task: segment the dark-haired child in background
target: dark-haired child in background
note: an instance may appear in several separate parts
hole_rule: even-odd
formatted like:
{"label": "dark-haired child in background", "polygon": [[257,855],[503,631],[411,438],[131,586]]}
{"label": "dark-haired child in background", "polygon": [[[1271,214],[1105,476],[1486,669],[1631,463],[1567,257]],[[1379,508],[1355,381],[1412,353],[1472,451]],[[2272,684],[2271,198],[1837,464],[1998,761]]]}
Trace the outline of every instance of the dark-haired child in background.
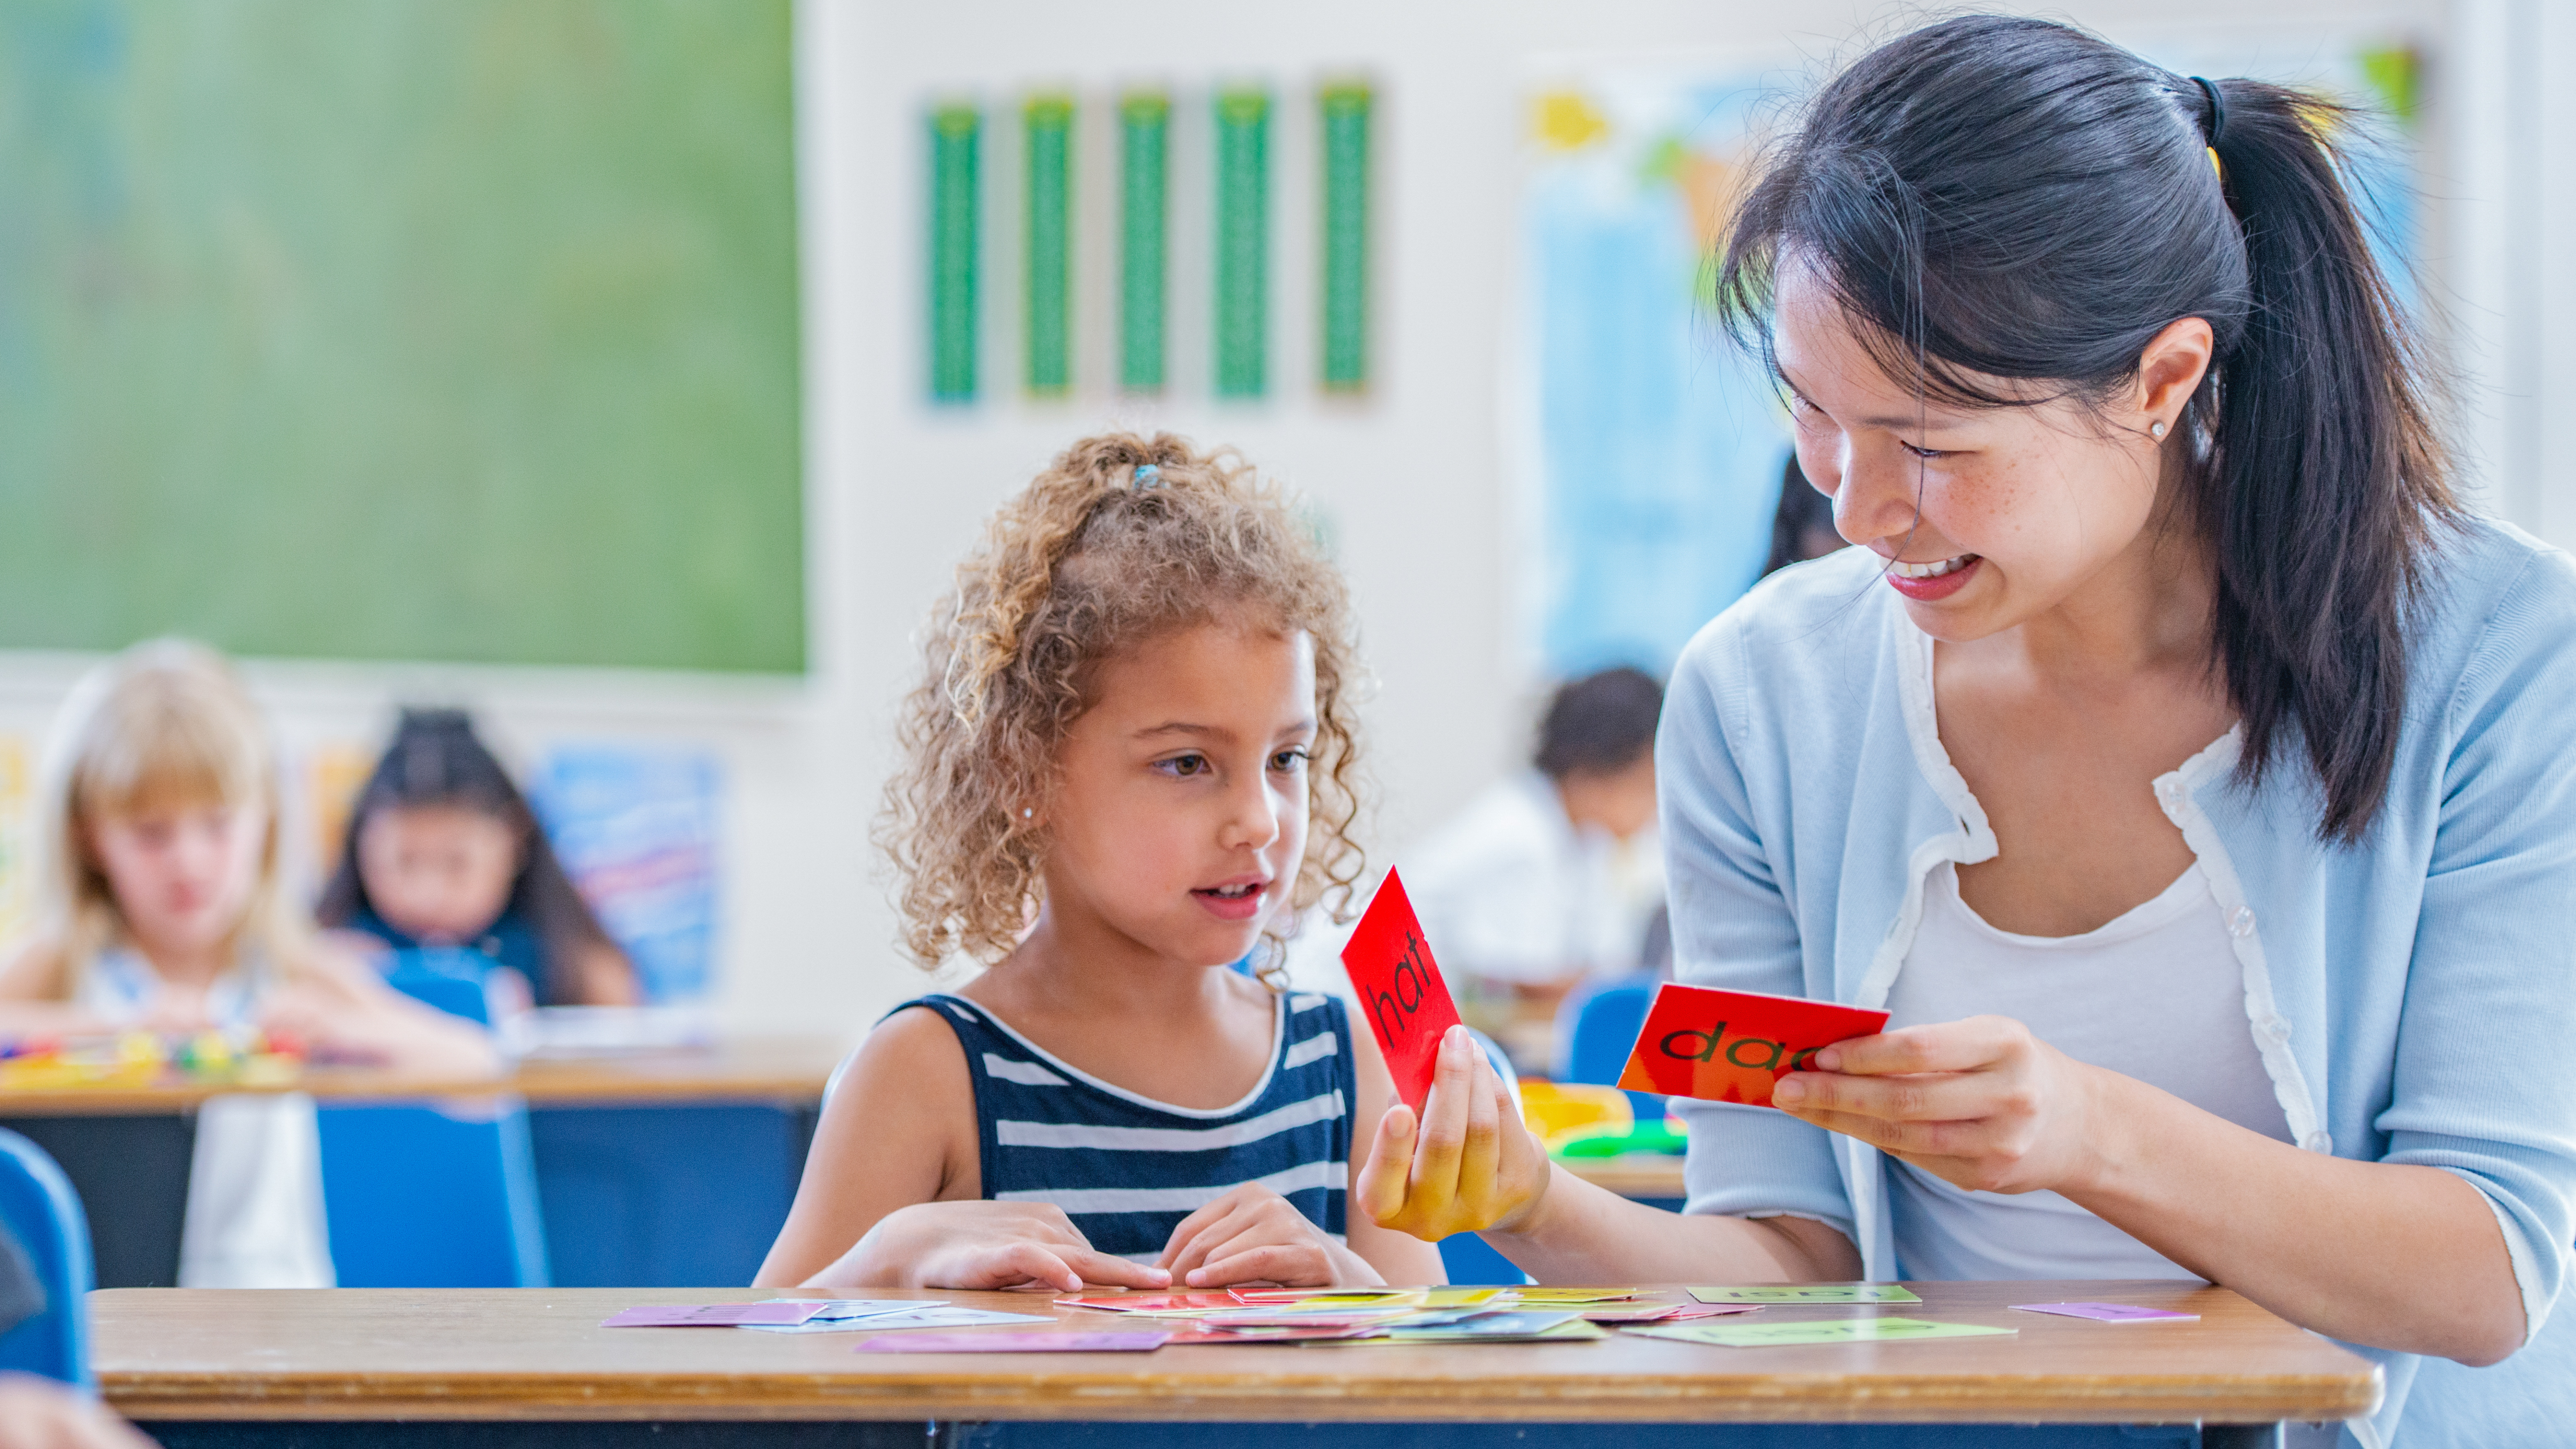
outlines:
{"label": "dark-haired child in background", "polygon": [[1793,448],[1783,465],[1779,499],[1776,505],[1770,550],[1761,573],[1765,577],[1789,565],[1826,556],[1848,546],[1835,527],[1832,499],[1815,487],[1802,471]]}
{"label": "dark-haired child in background", "polygon": [[353,809],[336,870],[315,912],[322,924],[373,937],[396,952],[452,947],[475,951],[524,978],[540,1005],[626,1005],[640,999],[634,968],[573,886],[524,795],[462,710],[408,709]]}
{"label": "dark-haired child in background", "polygon": [[1449,978],[1462,992],[1462,1011],[1533,1069],[1545,1063],[1555,1007],[1585,977],[1639,970],[1649,921],[1662,898],[1661,859],[1651,833],[1657,805],[1653,744],[1664,691],[1652,675],[1621,666],[1560,685],[1542,716],[1531,767],[1496,782],[1399,862],[1407,892]]}

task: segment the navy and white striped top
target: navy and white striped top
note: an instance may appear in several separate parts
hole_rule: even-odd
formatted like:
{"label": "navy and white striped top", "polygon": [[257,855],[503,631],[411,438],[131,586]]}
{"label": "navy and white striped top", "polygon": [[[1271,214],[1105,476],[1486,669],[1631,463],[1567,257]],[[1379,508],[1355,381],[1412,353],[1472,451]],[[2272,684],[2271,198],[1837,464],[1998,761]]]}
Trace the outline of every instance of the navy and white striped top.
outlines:
{"label": "navy and white striped top", "polygon": [[1059,1205],[1098,1251],[1151,1263],[1186,1215],[1243,1183],[1260,1183],[1284,1197],[1337,1242],[1344,1238],[1356,1066],[1348,1022],[1339,999],[1310,993],[1280,997],[1269,1068],[1247,1097],[1222,1109],[1193,1109],[1155,1101],[1088,1075],[1037,1046],[972,1002],[940,993],[905,1004],[933,1009],[957,1034],[970,1067],[977,1105],[983,1197],[999,1201],[1043,1201]]}

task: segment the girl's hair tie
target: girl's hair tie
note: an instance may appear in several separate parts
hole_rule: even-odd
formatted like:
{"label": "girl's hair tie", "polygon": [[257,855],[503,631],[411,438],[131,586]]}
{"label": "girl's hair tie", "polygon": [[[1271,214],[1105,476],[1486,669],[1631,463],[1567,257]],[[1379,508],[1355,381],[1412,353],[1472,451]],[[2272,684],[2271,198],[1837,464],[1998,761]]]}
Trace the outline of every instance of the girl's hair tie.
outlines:
{"label": "girl's hair tie", "polygon": [[1136,465],[1132,475],[1131,489],[1141,491],[1158,487],[1161,483],[1161,473],[1158,465],[1150,463]]}
{"label": "girl's hair tie", "polygon": [[2207,99],[2209,114],[2203,128],[2206,145],[2213,149],[2220,143],[2226,127],[2226,113],[2223,98],[2216,84],[2205,78],[2194,75],[2191,79]]}

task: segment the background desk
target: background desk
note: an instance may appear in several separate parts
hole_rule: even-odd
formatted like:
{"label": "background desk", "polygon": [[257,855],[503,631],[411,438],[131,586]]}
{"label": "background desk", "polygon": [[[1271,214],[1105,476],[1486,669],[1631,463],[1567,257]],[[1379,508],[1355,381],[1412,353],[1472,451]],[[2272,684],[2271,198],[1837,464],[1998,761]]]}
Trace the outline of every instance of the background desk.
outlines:
{"label": "background desk", "polygon": [[[573,1060],[531,1060],[499,1079],[454,1078],[341,1068],[312,1069],[287,1087],[327,1101],[430,1101],[514,1095],[526,1100],[552,1275],[557,1285],[723,1285],[749,1282],[784,1219],[803,1168],[825,1084],[844,1048],[823,1038],[746,1038],[704,1049]],[[89,1212],[102,1287],[167,1286],[174,1270],[197,1105],[216,1093],[255,1089],[182,1083],[137,1088],[33,1090],[0,1094],[0,1123],[33,1138],[65,1165]]]}
{"label": "background desk", "polygon": [[[1531,1426],[1615,1425],[1618,1445],[2124,1445],[2263,1442],[2244,1433],[2197,1435],[2190,1426],[2349,1417],[2372,1409],[2381,1393],[2376,1367],[2222,1290],[2166,1283],[1920,1284],[1922,1316],[2014,1326],[2017,1338],[1736,1350],[1616,1335],[1597,1343],[1473,1346],[1172,1346],[1151,1354],[855,1355],[862,1334],[772,1335],[734,1329],[600,1330],[600,1319],[656,1296],[621,1290],[231,1292],[103,1291],[93,1296],[94,1360],[106,1399],[176,1449],[248,1444],[711,1443],[1207,1445],[1209,1422],[1270,1426],[1222,1431],[1228,1444],[1611,1443],[1606,1434]],[[2010,1312],[2010,1303],[2097,1297],[2189,1309],[2199,1323],[2102,1324]],[[1051,1312],[1044,1295],[869,1292],[868,1296],[925,1296],[1022,1312]],[[1846,1317],[1857,1309],[1772,1307],[1761,1318]],[[1062,1313],[1066,1327],[1121,1327],[1103,1314]],[[682,1290],[659,1301],[729,1301],[726,1294]],[[1485,1431],[1431,1432],[1425,1424],[1492,1425]],[[721,1436],[667,1425],[730,1423]]]}

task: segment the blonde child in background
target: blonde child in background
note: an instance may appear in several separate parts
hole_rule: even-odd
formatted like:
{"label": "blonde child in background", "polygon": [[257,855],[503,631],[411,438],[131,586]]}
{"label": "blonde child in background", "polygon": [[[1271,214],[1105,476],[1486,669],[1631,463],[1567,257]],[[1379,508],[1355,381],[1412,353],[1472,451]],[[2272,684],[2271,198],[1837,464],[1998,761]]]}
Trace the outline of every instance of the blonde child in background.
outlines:
{"label": "blonde child in background", "polygon": [[758,1280],[772,1286],[1218,1286],[1254,1280],[1303,1285],[1443,1282],[1437,1249],[1345,1211],[1356,1124],[1376,1124],[1394,1098],[1384,1062],[1335,997],[1295,994],[1228,968],[1318,900],[1343,903],[1358,872],[1354,660],[1345,587],[1271,491],[1233,454],[1201,454],[1177,438],[1111,435],[1078,442],[997,515],[930,624],[922,680],[907,702],[882,839],[898,867],[909,954],[927,969],[964,953],[992,964],[960,992],[920,997],[878,1023],[827,1102],[797,1200]]}
{"label": "blonde child in background", "polygon": [[[353,957],[323,944],[280,886],[278,771],[257,709],[221,658],[196,645],[163,640],[129,650],[76,685],[52,738],[39,805],[38,939],[0,971],[0,1035],[72,1037],[139,1031],[169,1036],[258,1031],[299,1040],[313,1056],[445,1074],[490,1073],[498,1060],[484,1032],[397,996]],[[298,1093],[213,1097],[200,1109],[178,1274],[181,1286],[331,1286],[312,1099]]]}

